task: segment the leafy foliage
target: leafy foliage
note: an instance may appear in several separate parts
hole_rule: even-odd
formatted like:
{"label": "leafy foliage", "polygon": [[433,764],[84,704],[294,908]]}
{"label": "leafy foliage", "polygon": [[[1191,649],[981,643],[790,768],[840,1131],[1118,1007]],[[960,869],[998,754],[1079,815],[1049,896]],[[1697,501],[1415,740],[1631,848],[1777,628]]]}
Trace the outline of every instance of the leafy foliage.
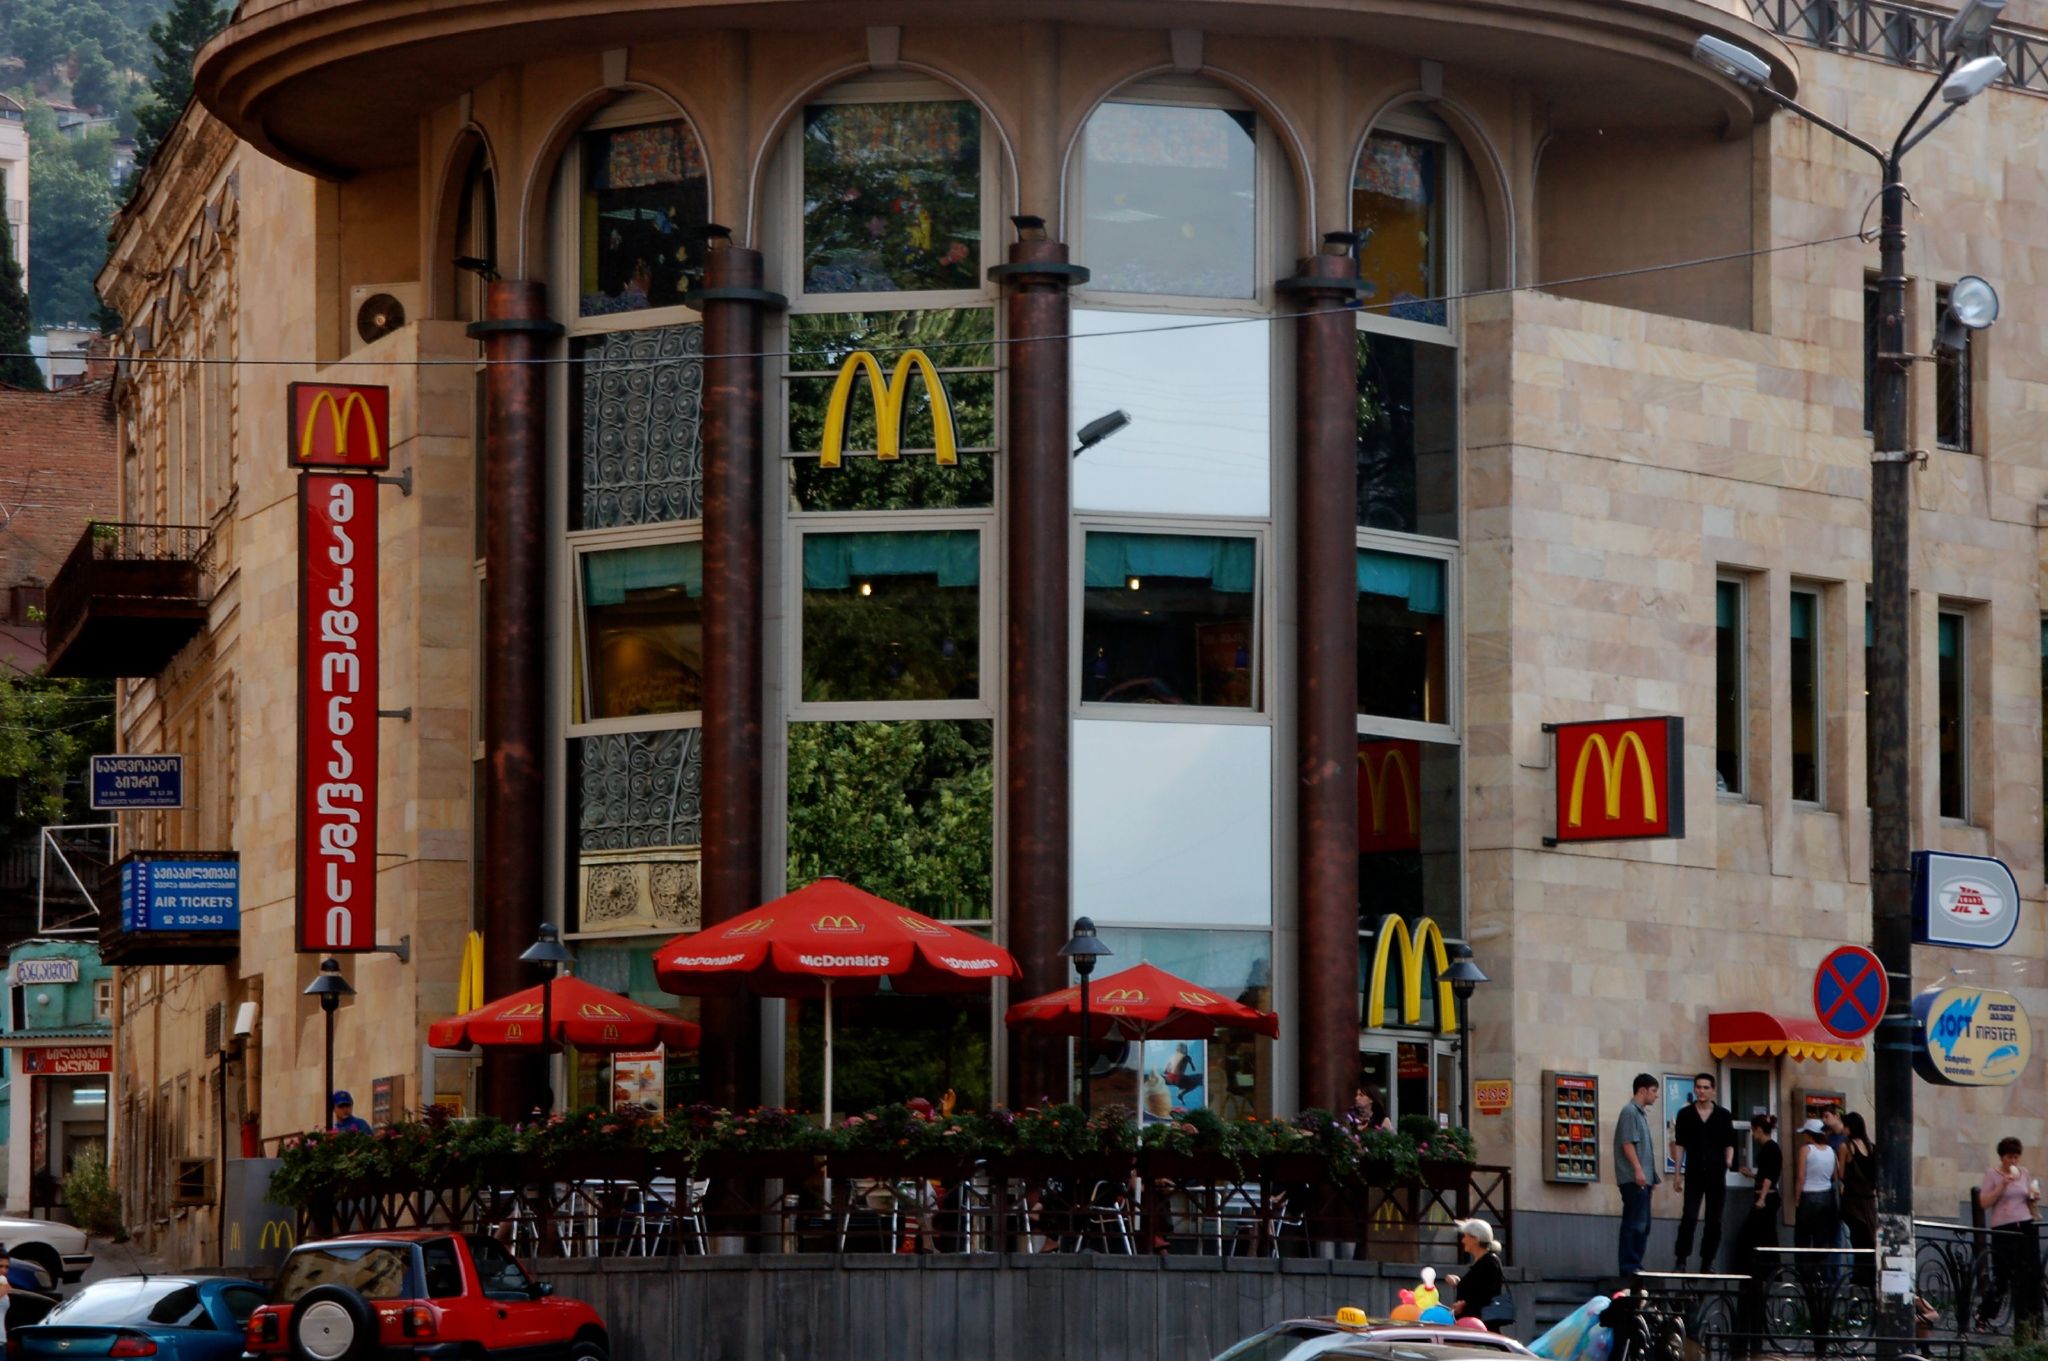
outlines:
{"label": "leafy foliage", "polygon": [[114,138],[104,127],[73,136],[59,134],[46,108],[31,110],[30,179],[33,266],[30,291],[35,326],[90,323],[100,311],[94,281],[106,258],[108,232],[116,206],[114,191]]}
{"label": "leafy foliage", "polygon": [[87,807],[84,774],[90,754],[112,750],[112,689],[107,681],[0,674],[0,778],[19,781],[21,822],[32,825],[83,821]]}
{"label": "leafy foliage", "polygon": [[63,1201],[75,1223],[88,1234],[120,1241],[127,1237],[121,1213],[119,1193],[112,1183],[102,1146],[94,1143],[82,1146],[63,1182]]}
{"label": "leafy foliage", "polygon": [[45,387],[40,371],[32,358],[28,357],[30,324],[30,303],[23,288],[21,268],[15,258],[11,233],[4,217],[0,217],[0,385],[39,391]]}
{"label": "leafy foliage", "polygon": [[137,169],[150,163],[192,95],[192,71],[197,52],[225,24],[229,11],[210,0],[175,0],[163,17],[149,27],[149,37],[154,50],[152,61],[155,73],[149,82],[150,94],[137,108]]}

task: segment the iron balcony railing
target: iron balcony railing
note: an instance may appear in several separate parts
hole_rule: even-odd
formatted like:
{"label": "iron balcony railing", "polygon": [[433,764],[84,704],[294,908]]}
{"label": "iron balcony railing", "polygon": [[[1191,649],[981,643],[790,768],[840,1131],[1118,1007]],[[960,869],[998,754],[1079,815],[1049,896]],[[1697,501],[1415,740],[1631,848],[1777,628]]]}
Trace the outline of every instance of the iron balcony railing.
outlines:
{"label": "iron balcony railing", "polygon": [[[204,526],[95,522],[90,523],[48,588],[45,597],[45,618],[68,629],[82,619],[92,597],[158,596],[166,591],[199,594],[207,574],[211,532]],[[197,569],[197,575],[187,582],[179,574],[163,575],[103,564],[188,564]]]}
{"label": "iron balcony railing", "polygon": [[[1946,62],[1940,38],[1953,13],[1894,0],[1747,0],[1752,19],[1793,41],[1873,58],[1914,69],[1937,70]],[[2048,94],[2048,34],[1999,24],[1990,31],[1991,51],[2004,59],[2009,71],[2003,85],[2037,94]]]}

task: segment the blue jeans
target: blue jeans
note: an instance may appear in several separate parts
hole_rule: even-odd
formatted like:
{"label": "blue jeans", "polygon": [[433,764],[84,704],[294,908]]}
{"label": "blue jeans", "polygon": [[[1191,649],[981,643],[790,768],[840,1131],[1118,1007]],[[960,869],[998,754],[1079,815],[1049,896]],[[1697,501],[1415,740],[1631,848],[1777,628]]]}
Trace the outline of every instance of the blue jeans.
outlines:
{"label": "blue jeans", "polygon": [[1651,1188],[1630,1183],[1621,1184],[1622,1212],[1619,1236],[1618,1262],[1619,1272],[1624,1278],[1641,1270],[1651,1229]]}

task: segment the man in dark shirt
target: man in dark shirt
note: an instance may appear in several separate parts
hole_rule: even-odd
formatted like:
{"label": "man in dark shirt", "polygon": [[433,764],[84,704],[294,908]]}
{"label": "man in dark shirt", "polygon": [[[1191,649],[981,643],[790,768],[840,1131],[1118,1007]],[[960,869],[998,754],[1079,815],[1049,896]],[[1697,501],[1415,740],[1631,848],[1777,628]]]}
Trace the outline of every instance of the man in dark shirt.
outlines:
{"label": "man in dark shirt", "polygon": [[1699,1073],[1694,1080],[1694,1101],[1679,1111],[1674,1122],[1678,1188],[1684,1197],[1676,1244],[1677,1270],[1683,1272],[1691,1252],[1694,1231],[1704,1202],[1705,1211],[1701,1242],[1701,1271],[1713,1271],[1720,1244],[1727,1175],[1733,1164],[1736,1136],[1731,1113],[1716,1101],[1717,1080],[1709,1073]]}

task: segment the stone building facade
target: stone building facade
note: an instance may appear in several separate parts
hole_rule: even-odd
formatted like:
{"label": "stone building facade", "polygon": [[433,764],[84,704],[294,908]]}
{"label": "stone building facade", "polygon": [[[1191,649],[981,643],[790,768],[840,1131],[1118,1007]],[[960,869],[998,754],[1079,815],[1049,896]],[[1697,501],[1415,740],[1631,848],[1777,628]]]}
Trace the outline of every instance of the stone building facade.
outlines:
{"label": "stone building facade", "polygon": [[[225,495],[191,501],[221,543],[204,637],[124,692],[132,748],[229,750],[222,820],[138,828],[139,843],[242,852],[244,929],[230,968],[123,976],[121,1127],[146,1130],[205,1057],[162,991],[265,1002],[249,1101],[266,1139],[320,1120],[319,1016],[300,995],[318,957],[293,953],[296,532],[283,391],[289,380],[389,384],[394,458],[414,487],[380,491],[383,656],[380,801],[379,940],[412,953],[343,956],[357,996],[337,1017],[338,1081],[505,1110],[602,1094],[603,1063],[569,1058],[547,1075],[427,1051],[424,1027],[452,1010],[465,932],[481,930],[487,991],[530,981],[515,959],[544,919],[563,926],[585,975],[652,1002],[651,946],[830,871],[997,934],[1045,989],[1073,914],[1092,915],[1113,946],[1280,1011],[1278,1043],[1210,1042],[1205,1075],[1218,1107],[1285,1113],[1381,1084],[1398,1113],[1454,1116],[1462,1077],[1513,1081],[1510,1109],[1473,1118],[1482,1158],[1515,1166],[1518,1233],[1591,1270],[1608,1260],[1614,1200],[1604,1138],[1634,1073],[1716,1072],[1739,1115],[1823,1091],[1868,1106],[1868,1063],[1711,1051],[1710,1015],[1809,1016],[1812,968],[1832,946],[1870,937],[1861,622],[1870,566],[1863,335],[1872,250],[1854,241],[1877,185],[1854,153],[1687,59],[1701,31],[1757,51],[1781,91],[1873,134],[1903,121],[1929,74],[1743,3],[1410,5],[883,7],[851,27],[835,9],[514,2],[458,17],[252,0],[200,59],[190,178],[159,166],[123,222],[109,293],[128,321],[127,429],[170,428],[146,382],[172,333],[159,253],[196,233],[225,313]],[[2041,340],[2010,323],[1915,371],[1917,844],[2005,858],[2026,893],[2020,933],[1993,957],[1919,952],[1917,985],[1969,971],[2043,1011],[2041,756]],[[1912,337],[1924,344],[1948,284],[1975,272],[2028,318],[2048,186],[2032,159],[2048,97],[1996,88],[1913,158]],[[1556,846],[1550,723],[1652,715],[1685,718],[1683,839]],[[872,1005],[848,1029],[899,1060],[899,1096],[942,1082],[977,1103],[1067,1091],[1069,1055],[1001,1032],[1000,999],[953,1008]],[[670,1063],[671,1095],[803,1101],[815,1080],[815,1010],[682,1004],[709,1034],[701,1066]],[[1999,1133],[2048,1134],[2039,1083],[1973,1092],[1924,1088],[1914,1137],[1923,1209],[1949,1209]],[[916,345],[953,396],[955,464],[917,397],[894,464],[857,397],[840,467],[827,457],[830,386],[847,353]],[[1388,918],[1468,944],[1486,973],[1463,1066],[1448,998],[1402,977]],[[1592,1183],[1549,1177],[1548,1073],[1599,1079]],[[138,443],[134,518],[169,517],[178,474]],[[177,723],[170,695],[232,696],[216,737]],[[406,325],[365,340],[354,304],[383,292],[406,303]],[[1075,457],[1077,427],[1119,408],[1132,424]]]}

